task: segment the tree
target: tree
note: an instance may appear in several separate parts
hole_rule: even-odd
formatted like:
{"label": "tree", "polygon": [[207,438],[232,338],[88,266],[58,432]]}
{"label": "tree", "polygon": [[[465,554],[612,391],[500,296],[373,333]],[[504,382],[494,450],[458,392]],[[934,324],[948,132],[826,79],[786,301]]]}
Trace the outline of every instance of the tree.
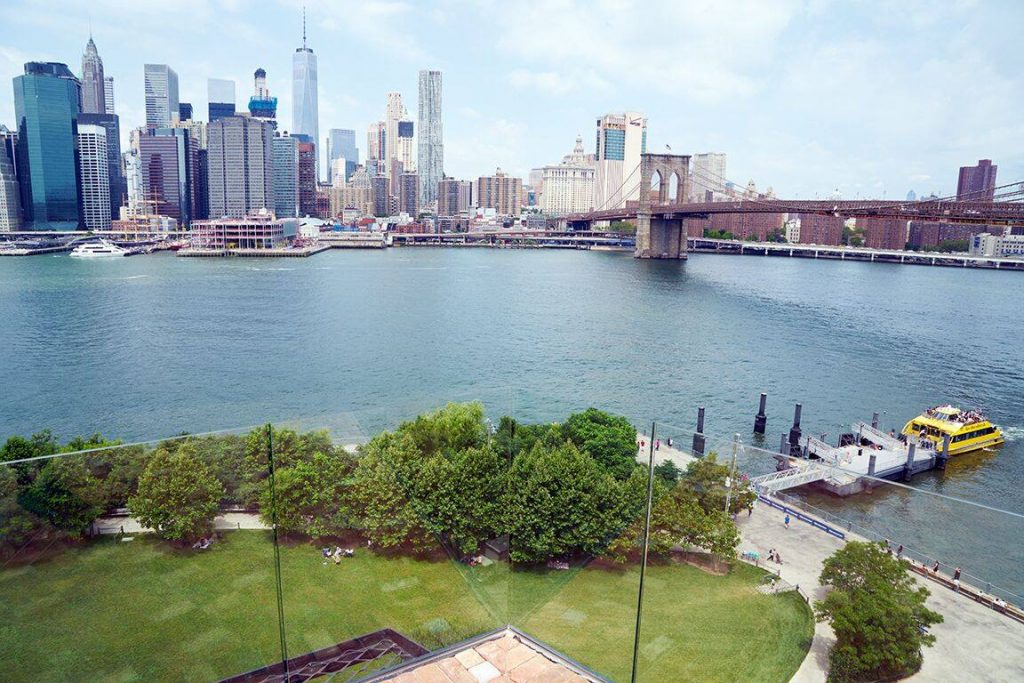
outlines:
{"label": "tree", "polygon": [[609,232],[610,232],[628,235],[635,235],[636,231],[636,225],[632,222],[628,221],[616,220],[609,223]]}
{"label": "tree", "polygon": [[397,431],[411,436],[417,448],[425,455],[431,455],[438,452],[450,452],[480,447],[487,443],[488,435],[487,427],[484,421],[484,409],[482,403],[450,403],[440,410],[418,416],[415,420],[402,424]]}
{"label": "tree", "polygon": [[129,499],[129,509],[142,525],[152,528],[163,538],[177,542],[190,542],[211,533],[214,519],[219,510],[219,502],[224,493],[223,487],[210,470],[197,456],[195,445],[185,441],[172,450],[166,445],[161,445],[154,453],[139,480],[137,494]]}
{"label": "tree", "polygon": [[438,455],[426,462],[412,483],[412,492],[418,516],[429,530],[449,543],[462,554],[473,553],[482,542],[501,533],[501,496],[505,486],[505,459],[490,448],[484,447],[456,452],[450,456]]}
{"label": "tree", "polygon": [[907,572],[904,561],[894,557],[879,543],[849,542],[825,561],[820,577],[821,584],[832,588],[826,598],[814,604],[818,621],[827,621],[835,631],[837,640],[829,656],[829,681],[840,683],[891,679],[910,675],[919,669],[923,660],[922,647],[933,645],[935,637],[927,633],[927,627],[943,621],[943,616],[924,607],[929,590],[917,584]]}
{"label": "tree", "polygon": [[[667,486],[657,478],[655,484],[649,536],[649,553],[665,556],[677,545],[697,547],[726,558],[735,557],[739,536],[735,523],[722,509],[708,511],[704,509],[695,495],[684,485]],[[619,562],[624,562],[632,551],[642,547],[644,518],[637,518],[610,546],[607,554]]]}
{"label": "tree", "polygon": [[[746,483],[743,477],[731,477],[730,466],[718,462],[716,453],[712,452],[705,457],[691,461],[681,479],[679,484],[693,493],[705,511],[725,511],[726,497],[730,498],[729,513],[735,514],[749,507],[756,499],[756,494]],[[726,478],[731,478],[731,495],[726,486]]]}
{"label": "tree", "polygon": [[563,437],[574,444],[578,449],[588,454],[606,471],[619,479],[626,479],[638,465],[636,458],[637,431],[626,418],[613,415],[595,408],[588,408],[585,412],[572,414],[562,426]]}
{"label": "tree", "polygon": [[706,238],[713,239],[731,240],[736,239],[734,234],[732,232],[724,230],[719,230],[705,229],[702,235]]}
{"label": "tree", "polygon": [[675,485],[679,480],[682,470],[671,460],[666,459],[661,463],[655,466],[654,471],[656,477],[664,484],[670,487]]}
{"label": "tree", "polygon": [[495,449],[511,461],[514,456],[523,451],[530,451],[538,441],[551,448],[564,442],[560,425],[556,423],[534,424],[521,423],[508,416],[503,416],[500,420],[494,437]]}
{"label": "tree", "polygon": [[239,464],[237,479],[237,496],[242,504],[248,506],[256,506],[263,491],[270,469],[270,458],[273,457],[275,469],[288,467],[298,462],[308,462],[318,453],[333,454],[334,448],[329,433],[325,430],[301,433],[285,428],[272,428],[272,450],[266,428],[258,428],[250,431],[246,438],[244,456]]}
{"label": "tree", "polygon": [[15,552],[42,532],[52,530],[51,526],[43,519],[22,507],[18,501],[19,488],[16,471],[12,467],[0,466],[0,556],[7,556]]}
{"label": "tree", "polygon": [[[25,460],[58,453],[60,449],[60,444],[49,429],[32,435],[29,439],[16,435],[9,437],[0,450],[0,462],[9,462],[15,460]],[[23,485],[29,485],[44,463],[40,462],[29,462],[27,463],[19,463],[12,466],[16,471],[19,483]]]}
{"label": "tree", "polygon": [[274,512],[276,508],[276,522],[279,530],[286,534],[297,533],[318,537],[339,533],[354,526],[354,509],[352,497],[350,476],[354,468],[353,462],[343,453],[316,453],[310,462],[299,461],[289,467],[275,470],[275,486],[273,492],[268,485],[263,490],[260,500],[261,519],[268,525],[274,522]]}
{"label": "tree", "polygon": [[504,525],[510,536],[510,559],[515,562],[533,563],[580,552],[599,555],[641,511],[643,502],[642,470],[625,482],[620,482],[604,471],[592,457],[582,453],[570,442],[553,449],[538,443],[529,451],[516,456],[509,474],[509,481],[503,501]]}
{"label": "tree", "polygon": [[73,537],[83,536],[92,522],[101,514],[103,498],[98,480],[92,478],[81,457],[55,457],[47,461],[30,485],[22,490],[18,498],[19,504],[28,511],[46,520],[59,530]]}
{"label": "tree", "polygon": [[353,479],[352,493],[363,531],[367,538],[379,547],[387,549],[406,545],[416,551],[424,550],[434,545],[429,532],[419,517],[410,499],[408,488],[411,484],[410,472],[414,469],[421,456],[412,437],[408,433],[398,434],[384,432],[362,447]]}

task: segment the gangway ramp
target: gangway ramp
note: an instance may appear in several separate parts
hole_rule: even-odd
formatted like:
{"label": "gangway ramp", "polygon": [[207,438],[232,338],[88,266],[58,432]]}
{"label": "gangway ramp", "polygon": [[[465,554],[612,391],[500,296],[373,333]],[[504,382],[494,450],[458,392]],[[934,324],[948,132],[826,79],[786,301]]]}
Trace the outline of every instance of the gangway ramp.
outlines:
{"label": "gangway ramp", "polygon": [[813,462],[806,461],[789,468],[753,478],[749,481],[759,493],[770,493],[823,480],[828,476],[829,472],[828,468]]}
{"label": "gangway ramp", "polygon": [[854,433],[871,442],[880,445],[883,449],[893,451],[902,450],[904,447],[903,443],[896,437],[886,433],[864,422],[858,422],[853,425]]}

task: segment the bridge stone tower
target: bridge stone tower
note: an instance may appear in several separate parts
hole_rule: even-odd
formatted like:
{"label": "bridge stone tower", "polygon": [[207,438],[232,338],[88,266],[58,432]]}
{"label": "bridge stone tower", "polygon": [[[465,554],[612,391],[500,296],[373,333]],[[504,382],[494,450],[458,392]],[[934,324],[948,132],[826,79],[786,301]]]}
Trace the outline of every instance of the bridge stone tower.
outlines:
{"label": "bridge stone tower", "polygon": [[[688,201],[690,190],[689,155],[658,154],[644,153],[641,157],[640,195],[637,216],[636,246],[634,256],[643,259],[687,259],[687,236],[683,219],[663,210],[653,213],[652,198],[652,179],[656,175],[659,180],[655,205],[661,206]],[[674,202],[670,196],[671,179],[674,174],[676,178],[677,193]]]}

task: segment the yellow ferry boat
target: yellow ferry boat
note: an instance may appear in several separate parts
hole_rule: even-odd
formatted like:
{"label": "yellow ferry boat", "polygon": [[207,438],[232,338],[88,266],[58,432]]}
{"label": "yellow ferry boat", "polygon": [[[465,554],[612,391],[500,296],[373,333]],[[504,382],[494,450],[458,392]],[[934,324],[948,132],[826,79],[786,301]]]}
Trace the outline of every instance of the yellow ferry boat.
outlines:
{"label": "yellow ferry boat", "polygon": [[936,449],[942,450],[945,434],[950,436],[949,455],[958,455],[968,452],[999,445],[1005,442],[1002,431],[978,411],[963,411],[951,405],[944,405],[928,409],[917,417],[906,423],[901,433],[907,437],[922,437],[931,441]]}

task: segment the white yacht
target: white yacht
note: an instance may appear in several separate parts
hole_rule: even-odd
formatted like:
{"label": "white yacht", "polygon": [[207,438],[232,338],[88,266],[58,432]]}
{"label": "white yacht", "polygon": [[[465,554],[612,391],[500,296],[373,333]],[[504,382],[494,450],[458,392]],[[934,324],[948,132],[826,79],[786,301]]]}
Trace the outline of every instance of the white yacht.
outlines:
{"label": "white yacht", "polygon": [[129,255],[129,250],[120,247],[104,239],[87,242],[80,244],[73,249],[70,255],[73,257],[90,258],[113,257],[121,257]]}

